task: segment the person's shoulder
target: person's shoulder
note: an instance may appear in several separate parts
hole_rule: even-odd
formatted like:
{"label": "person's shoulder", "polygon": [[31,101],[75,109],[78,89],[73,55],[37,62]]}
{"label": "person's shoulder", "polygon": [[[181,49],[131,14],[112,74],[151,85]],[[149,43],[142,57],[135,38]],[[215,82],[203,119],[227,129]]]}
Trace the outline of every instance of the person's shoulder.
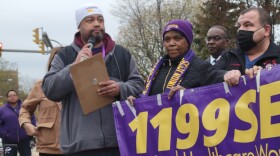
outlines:
{"label": "person's shoulder", "polygon": [[227,57],[231,55],[241,55],[242,54],[240,49],[238,48],[228,48],[230,49],[226,49],[226,50],[222,52],[221,57],[223,56],[227,56]]}
{"label": "person's shoulder", "polygon": [[1,116],[4,114],[2,113],[6,111],[3,111],[3,110],[5,106],[5,105],[4,103],[1,107],[0,105],[0,116]]}
{"label": "person's shoulder", "polygon": [[210,62],[208,62],[205,60],[204,60],[201,58],[197,56],[194,56],[193,59],[193,61],[197,62],[208,63]]}
{"label": "person's shoulder", "polygon": [[77,55],[79,50],[78,46],[77,46],[73,44],[66,46],[60,49],[60,50],[57,54],[57,55],[64,64],[65,66],[73,62],[75,59]]}
{"label": "person's shoulder", "polygon": [[62,47],[57,54],[60,58],[61,57],[69,53],[67,53],[67,52],[69,48],[70,50],[71,46],[64,46],[66,47]]}
{"label": "person's shoulder", "polygon": [[114,48],[119,50],[128,52],[128,49],[121,45],[117,44],[114,46],[116,47]]}
{"label": "person's shoulder", "polygon": [[270,48],[272,52],[273,51],[279,52],[280,50],[280,45],[275,44],[272,40],[269,46],[269,50]]}
{"label": "person's shoulder", "polygon": [[0,111],[1,113],[4,108],[5,110],[6,104],[5,103],[0,107]]}
{"label": "person's shoulder", "polygon": [[116,54],[117,53],[121,54],[120,53],[127,55],[129,55],[130,57],[131,54],[128,49],[122,46],[123,45],[116,44],[115,47]]}
{"label": "person's shoulder", "polygon": [[192,60],[191,65],[196,67],[197,68],[204,68],[212,65],[208,62],[196,56],[193,58],[193,62]]}
{"label": "person's shoulder", "polygon": [[276,45],[277,52],[280,52],[280,45]]}
{"label": "person's shoulder", "polygon": [[0,112],[3,113],[5,113],[7,108],[8,108],[7,105],[7,103],[4,103],[0,108]]}
{"label": "person's shoulder", "polygon": [[61,53],[64,53],[69,54],[69,52],[77,50],[76,49],[76,48],[72,43],[71,45],[67,45],[67,46],[61,48],[59,53],[57,54]]}
{"label": "person's shoulder", "polygon": [[37,90],[39,89],[40,91],[42,89],[42,85],[43,81],[42,79],[37,81],[36,82],[34,86],[34,89]]}
{"label": "person's shoulder", "polygon": [[230,53],[228,52],[232,53],[236,53],[240,51],[240,49],[238,48],[229,48],[225,50],[222,52],[222,54],[226,53]]}
{"label": "person's shoulder", "polygon": [[43,79],[41,79],[37,81],[36,80],[35,85],[41,85],[43,81]]}

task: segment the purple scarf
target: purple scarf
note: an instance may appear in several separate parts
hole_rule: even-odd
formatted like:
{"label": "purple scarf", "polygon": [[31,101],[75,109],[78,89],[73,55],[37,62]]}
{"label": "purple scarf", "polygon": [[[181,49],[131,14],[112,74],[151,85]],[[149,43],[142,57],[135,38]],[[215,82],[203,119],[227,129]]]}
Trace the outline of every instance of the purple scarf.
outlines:
{"label": "purple scarf", "polygon": [[[189,66],[190,63],[195,55],[195,54],[190,48],[188,51],[182,59],[179,64],[174,73],[170,79],[166,87],[166,88],[170,89],[173,87],[178,85],[181,81],[183,76],[187,70]],[[143,92],[144,95],[149,95],[153,81],[157,74],[163,63],[163,59],[162,59],[156,63],[149,75],[146,84],[145,89]]]}

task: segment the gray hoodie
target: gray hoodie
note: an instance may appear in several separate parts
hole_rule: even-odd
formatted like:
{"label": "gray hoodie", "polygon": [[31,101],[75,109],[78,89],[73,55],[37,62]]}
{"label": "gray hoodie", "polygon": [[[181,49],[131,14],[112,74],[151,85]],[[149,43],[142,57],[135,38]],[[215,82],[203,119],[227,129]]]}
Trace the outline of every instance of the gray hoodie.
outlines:
{"label": "gray hoodie", "polygon": [[[42,86],[43,90],[48,99],[55,101],[62,101],[62,105],[61,134],[60,140],[61,148],[64,153],[74,153],[82,151],[110,147],[118,147],[115,129],[112,105],[108,105],[87,115],[84,115],[81,108],[73,82],[70,75],[69,68],[71,64],[75,59],[80,49],[78,46],[73,43],[72,45],[66,47],[56,55],[51,64],[51,70],[45,75]],[[135,61],[126,49],[118,45],[116,45],[111,52],[108,53],[105,58],[105,62],[110,79],[117,81],[120,86],[120,96],[115,98],[117,100],[125,100],[130,95],[136,96],[141,93],[144,87],[144,83],[137,69]]]}

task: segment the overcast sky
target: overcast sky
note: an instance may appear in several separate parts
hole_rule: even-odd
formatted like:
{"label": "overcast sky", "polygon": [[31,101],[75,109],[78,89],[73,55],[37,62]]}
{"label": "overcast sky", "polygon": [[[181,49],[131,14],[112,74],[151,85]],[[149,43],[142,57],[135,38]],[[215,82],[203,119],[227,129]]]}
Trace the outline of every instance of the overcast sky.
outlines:
{"label": "overcast sky", "polygon": [[[53,39],[59,42],[64,46],[69,45],[73,40],[74,34],[78,31],[75,22],[75,9],[80,6],[87,3],[93,3],[98,5],[102,9],[105,20],[105,24],[106,32],[110,34],[115,40],[118,32],[118,20],[110,13],[117,0],[0,0],[1,9],[0,10],[0,40],[3,44],[3,49],[37,50],[40,48],[33,41],[32,30],[38,27],[43,27],[43,31],[47,33],[50,39]],[[34,53],[19,53],[3,52],[1,57],[10,62],[17,64],[20,77],[28,78],[37,80],[43,78],[46,72],[46,66],[49,55],[45,55]],[[59,46],[54,42],[52,42],[53,46]]]}

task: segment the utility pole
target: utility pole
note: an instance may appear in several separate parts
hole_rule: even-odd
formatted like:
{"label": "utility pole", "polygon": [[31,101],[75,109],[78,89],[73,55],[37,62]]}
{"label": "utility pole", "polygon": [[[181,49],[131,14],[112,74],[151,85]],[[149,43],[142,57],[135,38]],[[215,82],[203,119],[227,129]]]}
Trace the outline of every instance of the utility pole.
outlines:
{"label": "utility pole", "polygon": [[[4,43],[0,42],[0,58],[2,54],[2,52],[11,52],[28,53],[34,53],[49,54],[50,52],[51,49],[53,49],[53,45],[52,45],[51,41],[55,42],[61,46],[62,47],[63,47],[62,44],[61,44],[57,41],[49,38],[46,32],[43,31],[43,27],[39,27],[32,30],[34,32],[33,37],[34,37],[33,42],[38,45],[39,45],[40,50],[30,50],[12,49],[3,49],[3,44]],[[45,45],[47,49],[51,48],[49,50],[45,50]]]}
{"label": "utility pole", "polygon": [[[16,52],[23,53],[21,52],[26,53],[42,53],[41,51],[35,50],[27,50],[13,49],[2,49],[3,52]],[[45,51],[44,53],[48,54],[51,52],[49,51]]]}
{"label": "utility pole", "polygon": [[[54,40],[49,38],[46,32],[44,32],[42,27],[37,28],[33,29],[33,32],[36,34],[33,34],[34,39],[33,42],[39,45],[40,49],[39,51],[40,51],[43,55],[45,51],[44,47],[45,49],[45,45],[48,48],[53,49],[53,45],[52,45],[51,41],[53,41],[60,45],[62,47],[63,47],[62,44],[61,44],[58,42]],[[40,30],[39,32],[40,29],[41,31],[41,35],[39,35]]]}

